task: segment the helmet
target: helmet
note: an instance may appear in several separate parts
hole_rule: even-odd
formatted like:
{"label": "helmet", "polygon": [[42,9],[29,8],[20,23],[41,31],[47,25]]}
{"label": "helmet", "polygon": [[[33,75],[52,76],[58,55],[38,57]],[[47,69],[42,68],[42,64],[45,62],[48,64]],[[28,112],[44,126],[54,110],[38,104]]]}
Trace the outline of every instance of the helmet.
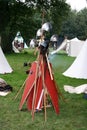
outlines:
{"label": "helmet", "polygon": [[38,36],[42,36],[43,34],[43,30],[42,29],[38,29],[37,32],[36,36],[37,35]]}
{"label": "helmet", "polygon": [[21,35],[20,31],[18,31],[16,36],[20,36]]}
{"label": "helmet", "polygon": [[52,30],[52,26],[50,22],[46,22],[48,23],[44,23],[42,26],[42,30],[46,31],[50,32],[48,31]]}
{"label": "helmet", "polygon": [[59,35],[55,34],[51,36],[53,37],[50,38],[50,41],[55,42],[59,41],[58,40],[58,36]]}

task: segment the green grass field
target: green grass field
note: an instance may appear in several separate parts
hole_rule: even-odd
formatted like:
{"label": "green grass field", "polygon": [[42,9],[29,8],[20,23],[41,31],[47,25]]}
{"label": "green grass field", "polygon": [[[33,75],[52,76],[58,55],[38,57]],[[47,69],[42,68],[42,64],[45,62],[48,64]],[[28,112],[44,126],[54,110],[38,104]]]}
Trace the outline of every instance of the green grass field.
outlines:
{"label": "green grass field", "polygon": [[13,73],[9,74],[1,75],[0,73],[0,78],[3,78],[9,84],[13,87],[13,92],[12,92],[5,97],[0,96],[0,130],[86,130],[87,128],[87,100],[83,98],[83,94],[78,95],[74,94],[70,94],[64,91],[64,88],[63,88],[65,84],[69,85],[76,86],[86,83],[87,83],[87,80],[82,79],[78,79],[70,78],[63,76],[62,74],[71,64],[74,60],[76,58],[69,57],[65,54],[60,53],[50,57],[49,58],[53,66],[53,70],[55,79],[58,86],[65,100],[63,101],[61,97],[59,100],[60,114],[58,115],[57,116],[53,108],[54,107],[47,108],[47,120],[45,123],[44,118],[44,111],[36,113],[35,112],[35,117],[33,122],[32,119],[31,112],[27,110],[26,105],[26,103],[24,104],[23,109],[22,111],[19,111],[19,105],[23,91],[23,88],[22,90],[19,94],[17,98],[15,100],[15,97],[23,84],[28,75],[26,74],[26,70],[30,69],[29,68],[29,66],[25,67],[23,66],[24,62],[34,62],[32,61],[36,60],[36,56],[33,55],[34,50],[33,50],[24,51],[24,52],[20,54],[11,53],[13,54],[6,54],[6,57],[9,63],[13,69]]}

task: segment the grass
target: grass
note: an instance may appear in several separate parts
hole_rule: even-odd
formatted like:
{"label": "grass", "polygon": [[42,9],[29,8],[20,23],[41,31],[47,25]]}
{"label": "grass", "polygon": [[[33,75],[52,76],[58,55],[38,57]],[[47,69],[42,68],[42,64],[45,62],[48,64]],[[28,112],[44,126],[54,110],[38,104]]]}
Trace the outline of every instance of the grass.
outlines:
{"label": "grass", "polygon": [[0,97],[0,130],[86,130],[87,128],[87,100],[83,98],[83,94],[78,95],[74,94],[70,94],[65,92],[63,88],[63,87],[66,83],[68,85],[77,86],[86,83],[87,83],[87,80],[79,79],[64,77],[62,74],[71,64],[74,60],[76,58],[69,57],[65,54],[58,54],[51,57],[49,57],[51,62],[53,66],[54,75],[56,82],[58,85],[65,99],[65,103],[61,98],[59,101],[60,110],[60,114],[58,115],[57,116],[53,108],[53,107],[47,109],[47,120],[45,123],[44,118],[44,112],[35,113],[35,118],[33,122],[32,119],[31,112],[27,111],[26,107],[26,103],[23,107],[23,111],[19,111],[19,105],[23,91],[23,89],[15,100],[14,99],[17,93],[27,77],[26,70],[30,69],[29,68],[28,66],[26,67],[23,66],[24,62],[33,62],[36,58],[37,57],[33,55],[33,50],[27,50],[20,54],[16,54],[14,53],[10,54],[6,54],[6,57],[9,63],[13,69],[13,73],[10,74],[0,75],[0,78],[2,78],[7,81],[7,83],[11,85],[13,88],[13,92],[9,94],[5,97]]}

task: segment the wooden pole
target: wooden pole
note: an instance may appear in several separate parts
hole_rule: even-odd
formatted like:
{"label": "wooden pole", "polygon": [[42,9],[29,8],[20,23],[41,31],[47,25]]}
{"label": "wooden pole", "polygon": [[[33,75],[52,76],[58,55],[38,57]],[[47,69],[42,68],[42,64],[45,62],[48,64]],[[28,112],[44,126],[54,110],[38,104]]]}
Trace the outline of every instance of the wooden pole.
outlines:
{"label": "wooden pole", "polygon": [[42,9],[42,24],[43,26],[44,22],[45,11],[46,10]]}
{"label": "wooden pole", "polygon": [[47,54],[46,52],[46,56],[48,67],[51,78],[52,81],[53,79],[53,78],[50,65],[49,62],[47,55]]}
{"label": "wooden pole", "polygon": [[16,99],[23,88],[25,84],[27,79],[26,79],[21,87],[15,97],[14,100]]}
{"label": "wooden pole", "polygon": [[47,120],[47,116],[46,105],[46,87],[44,81],[44,65],[43,56],[42,59],[42,81],[44,92],[44,110],[45,118],[45,122]]}
{"label": "wooden pole", "polygon": [[36,73],[35,78],[34,91],[33,95],[32,108],[32,120],[34,120],[35,107],[35,103],[36,95],[36,89],[37,85],[36,87],[37,83],[38,73],[39,69],[40,59],[40,52],[39,50],[37,61]]}

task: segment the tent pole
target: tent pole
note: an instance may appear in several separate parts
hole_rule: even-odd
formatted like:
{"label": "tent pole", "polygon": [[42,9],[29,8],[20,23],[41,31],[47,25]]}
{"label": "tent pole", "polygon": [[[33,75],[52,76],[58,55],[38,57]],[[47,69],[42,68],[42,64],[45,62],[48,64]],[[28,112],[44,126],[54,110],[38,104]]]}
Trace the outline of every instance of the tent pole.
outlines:
{"label": "tent pole", "polygon": [[16,99],[23,88],[26,82],[27,78],[26,79],[21,87],[15,97],[14,100]]}
{"label": "tent pole", "polygon": [[38,75],[39,66],[40,60],[40,52],[39,50],[37,61],[36,74],[35,78],[34,91],[33,95],[32,108],[32,120],[34,120],[34,116],[35,108],[35,104],[36,92],[36,88]]}
{"label": "tent pole", "polygon": [[42,59],[42,81],[44,92],[44,112],[45,116],[44,114],[45,118],[44,116],[46,122],[47,118],[47,117],[46,104],[46,87],[44,81],[44,75],[45,77],[44,73],[45,75],[44,70],[44,65],[43,56]]}
{"label": "tent pole", "polygon": [[47,52],[46,55],[46,56],[48,67],[51,78],[52,81],[53,79],[53,78],[50,66],[49,61],[47,56]]}

